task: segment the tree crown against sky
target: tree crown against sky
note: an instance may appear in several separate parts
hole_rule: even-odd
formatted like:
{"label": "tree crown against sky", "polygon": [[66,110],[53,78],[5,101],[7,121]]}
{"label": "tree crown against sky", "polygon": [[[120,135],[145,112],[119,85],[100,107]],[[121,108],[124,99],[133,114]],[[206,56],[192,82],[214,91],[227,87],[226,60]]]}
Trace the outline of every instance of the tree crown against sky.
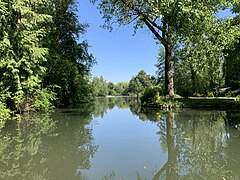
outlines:
{"label": "tree crown against sky", "polygon": [[40,0],[35,1],[27,0],[1,0],[0,5],[0,51],[1,55],[0,64],[0,114],[14,114],[32,111],[49,109],[54,105],[65,104],[89,100],[90,98],[89,78],[90,70],[95,61],[94,57],[88,51],[89,44],[85,41],[79,42],[77,38],[83,35],[87,26],[79,22],[75,10],[75,0],[48,0],[50,1]]}
{"label": "tree crown against sky", "polygon": [[191,1],[183,0],[179,1],[151,0],[138,0],[134,1],[124,0],[101,0],[99,6],[99,8],[105,20],[104,27],[111,30],[113,26],[112,25],[116,23],[120,25],[124,25],[134,23],[135,29],[147,27],[147,29],[151,31],[155,38],[157,43],[162,44],[165,49],[165,85],[166,95],[173,97],[174,93],[173,72],[173,66],[175,47],[179,42],[183,45],[186,40],[192,40],[196,36],[208,32],[209,30],[213,31],[220,30],[212,26],[215,26],[217,12],[231,5],[232,1],[227,2],[223,0],[213,1]]}

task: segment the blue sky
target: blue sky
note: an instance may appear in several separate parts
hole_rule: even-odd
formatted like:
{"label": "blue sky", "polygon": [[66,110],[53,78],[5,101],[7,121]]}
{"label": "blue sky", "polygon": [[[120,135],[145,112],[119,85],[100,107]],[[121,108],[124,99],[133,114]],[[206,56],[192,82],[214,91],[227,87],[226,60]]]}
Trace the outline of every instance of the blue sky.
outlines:
{"label": "blue sky", "polygon": [[101,16],[97,7],[89,3],[89,0],[81,0],[79,4],[78,13],[79,18],[80,22],[84,22],[89,24],[90,26],[87,30],[87,32],[84,37],[88,41],[91,46],[90,51],[94,56],[98,63],[92,70],[92,76],[102,76],[108,81],[117,82],[128,81],[141,70],[145,70],[149,74],[154,75],[156,70],[155,64],[157,63],[157,56],[159,47],[154,40],[151,34],[146,30],[138,30],[136,34],[133,37],[133,28],[129,26],[123,26],[110,32],[106,30],[99,27],[105,23]]}
{"label": "blue sky", "polygon": [[[141,70],[145,70],[148,74],[155,75],[157,68],[153,65],[157,63],[157,57],[159,48],[159,44],[157,44],[150,32],[145,29],[139,29],[133,37],[133,28],[130,26],[122,26],[117,29],[115,29],[111,32],[101,28],[100,26],[104,24],[104,21],[96,6],[90,3],[89,4],[89,0],[79,0],[78,9],[78,14],[80,22],[88,23],[90,26],[87,31],[83,38],[87,40],[91,46],[90,51],[96,59],[98,64],[93,67],[92,72],[92,76],[103,76],[107,80],[115,83],[119,82],[128,81],[134,76]],[[221,16],[227,16],[230,14],[229,11],[221,12]]]}

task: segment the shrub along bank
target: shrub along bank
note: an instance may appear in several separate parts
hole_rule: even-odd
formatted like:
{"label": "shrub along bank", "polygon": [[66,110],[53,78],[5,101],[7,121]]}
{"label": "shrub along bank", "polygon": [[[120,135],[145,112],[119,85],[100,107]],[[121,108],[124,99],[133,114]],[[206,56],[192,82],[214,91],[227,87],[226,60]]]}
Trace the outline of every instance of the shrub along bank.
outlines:
{"label": "shrub along bank", "polygon": [[159,87],[151,87],[146,89],[146,90],[141,98],[141,105],[147,107],[151,107],[163,109],[182,108],[239,108],[240,106],[240,96],[234,97],[192,97],[184,98],[180,96],[176,95],[175,96],[174,98],[170,98],[163,96],[160,95],[160,91]]}

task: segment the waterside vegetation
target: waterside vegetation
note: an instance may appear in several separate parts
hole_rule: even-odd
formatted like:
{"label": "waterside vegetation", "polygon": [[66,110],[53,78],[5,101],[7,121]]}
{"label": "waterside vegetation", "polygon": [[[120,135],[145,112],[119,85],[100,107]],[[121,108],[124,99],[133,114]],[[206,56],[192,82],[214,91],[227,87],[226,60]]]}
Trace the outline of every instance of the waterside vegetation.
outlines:
{"label": "waterside vegetation", "polygon": [[[156,76],[148,75],[143,69],[128,82],[122,82],[116,83],[108,82],[102,77],[91,77],[91,70],[97,61],[89,51],[90,46],[86,40],[82,40],[88,26],[86,23],[81,23],[77,15],[77,1],[73,0],[40,0],[36,1],[24,0],[1,0],[0,5],[0,51],[1,55],[0,72],[0,121],[3,122],[24,113],[49,110],[53,108],[91,101],[96,97],[117,96],[131,96],[141,101],[143,106],[152,106],[170,109],[174,107],[239,107],[240,84],[239,67],[240,61],[239,57],[240,21],[240,5],[238,1],[227,1],[223,0],[211,1],[170,1],[166,0],[160,1],[104,0],[90,0],[96,2],[106,23],[102,26],[111,31],[116,25],[134,24],[134,33],[137,33],[137,29],[142,28],[149,30],[160,47],[156,66],[157,70]],[[232,17],[220,18],[217,13],[229,9],[232,13]],[[223,96],[236,98],[218,98]],[[195,96],[203,98],[186,98]]]}
{"label": "waterside vegetation", "polygon": [[55,106],[66,105],[77,102],[88,101],[92,98],[90,85],[89,83],[91,67],[95,64],[95,58],[88,51],[89,46],[86,40],[80,41],[79,37],[82,37],[88,25],[83,23],[80,23],[76,14],[77,10],[75,0],[51,0],[47,1],[43,0],[34,1],[24,0],[1,0],[0,5],[0,51],[1,55],[0,64],[0,121],[3,121],[18,114],[22,114],[28,112],[32,112],[44,110],[48,110]]}

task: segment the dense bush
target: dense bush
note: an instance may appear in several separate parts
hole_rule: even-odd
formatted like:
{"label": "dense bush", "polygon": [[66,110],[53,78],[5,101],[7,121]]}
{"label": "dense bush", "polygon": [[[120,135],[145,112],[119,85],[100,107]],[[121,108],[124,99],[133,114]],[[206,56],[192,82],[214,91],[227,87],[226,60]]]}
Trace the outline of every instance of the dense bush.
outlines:
{"label": "dense bush", "polygon": [[42,89],[44,90],[40,90],[36,92],[35,101],[34,99],[34,104],[33,104],[35,109],[38,110],[47,110],[54,107],[52,103],[53,102],[56,100],[56,94],[52,91],[51,91],[48,89]]}
{"label": "dense bush", "polygon": [[108,94],[111,96],[113,96],[117,95],[116,91],[112,89],[110,89]]}
{"label": "dense bush", "polygon": [[141,100],[142,104],[154,105],[158,105],[161,101],[161,95],[160,97],[161,88],[156,86],[154,87],[150,87],[145,90],[142,97],[141,96]]}

